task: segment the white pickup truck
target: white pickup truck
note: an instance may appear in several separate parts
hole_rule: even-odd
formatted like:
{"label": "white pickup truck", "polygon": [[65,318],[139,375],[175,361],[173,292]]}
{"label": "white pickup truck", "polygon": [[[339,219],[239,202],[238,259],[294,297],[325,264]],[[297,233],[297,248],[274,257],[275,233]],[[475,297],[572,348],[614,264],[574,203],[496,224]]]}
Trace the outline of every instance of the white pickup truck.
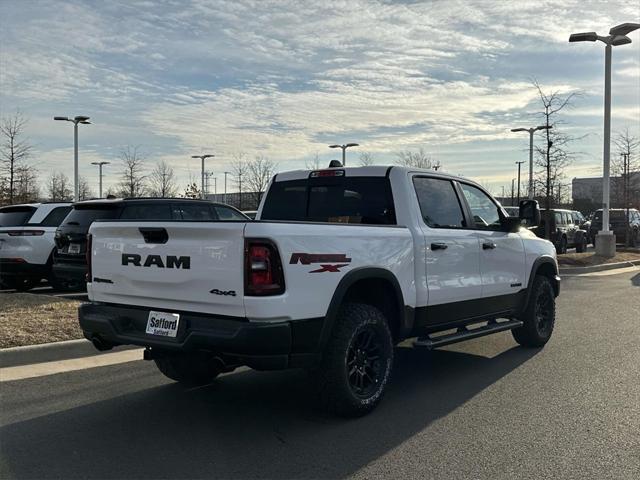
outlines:
{"label": "white pickup truck", "polygon": [[[400,167],[375,166],[280,173],[272,179],[254,221],[188,222],[152,221],[95,221],[89,231],[89,302],[80,306],[79,321],[85,335],[100,350],[127,343],[146,347],[144,358],[154,360],[164,375],[187,384],[207,384],[219,373],[245,364],[256,369],[306,368],[313,374],[322,406],[338,414],[354,416],[370,412],[382,399],[392,368],[395,343],[414,337],[416,347],[433,348],[510,329],[517,343],[529,347],[542,347],[551,337],[560,282],[554,246],[520,227],[520,219],[512,217],[479,185],[469,180],[431,171]],[[522,202],[521,215],[530,224],[540,221],[536,202]]]}

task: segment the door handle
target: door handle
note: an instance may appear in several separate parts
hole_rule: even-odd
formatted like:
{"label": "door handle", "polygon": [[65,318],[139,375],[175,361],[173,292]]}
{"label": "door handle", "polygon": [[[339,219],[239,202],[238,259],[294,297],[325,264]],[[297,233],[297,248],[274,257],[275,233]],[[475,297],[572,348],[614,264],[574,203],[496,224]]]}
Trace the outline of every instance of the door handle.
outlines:
{"label": "door handle", "polygon": [[495,243],[491,242],[486,242],[482,244],[482,246],[483,250],[494,249],[495,249],[497,245]]}
{"label": "door handle", "polygon": [[444,250],[448,247],[446,243],[431,243],[431,250]]}

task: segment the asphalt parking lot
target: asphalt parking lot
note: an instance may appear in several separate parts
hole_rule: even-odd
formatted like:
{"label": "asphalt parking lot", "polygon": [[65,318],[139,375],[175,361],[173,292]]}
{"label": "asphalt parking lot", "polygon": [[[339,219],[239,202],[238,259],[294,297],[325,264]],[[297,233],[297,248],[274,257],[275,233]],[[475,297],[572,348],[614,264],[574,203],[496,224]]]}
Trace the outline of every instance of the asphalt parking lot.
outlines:
{"label": "asphalt parking lot", "polygon": [[637,479],[640,471],[640,348],[640,269],[627,269],[624,273],[564,278],[554,337],[542,351],[518,348],[508,332],[430,352],[406,347],[397,348],[395,374],[388,394],[376,412],[359,420],[343,420],[323,415],[312,409],[306,374],[298,371],[271,372],[239,371],[221,377],[210,386],[189,390],[170,382],[158,373],[152,363],[141,361],[1,383],[0,477],[7,478],[472,478],[476,479],[555,478]]}

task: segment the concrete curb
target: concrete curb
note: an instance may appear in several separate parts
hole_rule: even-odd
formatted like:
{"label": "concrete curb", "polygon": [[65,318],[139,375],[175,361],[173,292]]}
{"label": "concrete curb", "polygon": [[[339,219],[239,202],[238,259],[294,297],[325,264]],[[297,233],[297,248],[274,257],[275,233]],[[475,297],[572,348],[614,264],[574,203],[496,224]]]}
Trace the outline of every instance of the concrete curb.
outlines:
{"label": "concrete curb", "polygon": [[614,263],[597,265],[584,267],[560,267],[559,271],[560,275],[578,274],[585,273],[589,273],[610,270],[622,268],[627,268],[633,266],[640,266],[640,260],[631,260],[633,261],[618,262]]}
{"label": "concrete curb", "polygon": [[[88,340],[83,339],[65,341],[0,349],[0,368],[63,360],[101,355],[104,352],[99,352]],[[117,351],[135,348],[141,348],[133,346],[118,347]],[[113,352],[108,350],[106,353]]]}

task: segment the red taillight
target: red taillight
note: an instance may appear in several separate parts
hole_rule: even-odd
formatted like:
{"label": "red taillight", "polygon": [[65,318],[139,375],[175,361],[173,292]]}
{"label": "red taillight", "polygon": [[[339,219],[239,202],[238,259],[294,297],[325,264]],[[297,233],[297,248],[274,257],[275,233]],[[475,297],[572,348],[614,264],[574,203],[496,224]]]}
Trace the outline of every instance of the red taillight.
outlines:
{"label": "red taillight", "polygon": [[285,289],[283,271],[279,255],[276,247],[270,240],[246,240],[245,245],[245,295],[252,296],[262,296],[282,294]]}
{"label": "red taillight", "polygon": [[92,254],[92,235],[88,233],[87,238],[86,251],[85,255],[87,266],[87,271],[85,279],[87,282],[91,282],[92,278],[91,258]]}
{"label": "red taillight", "polygon": [[9,236],[40,236],[44,235],[45,231],[41,230],[17,230],[13,231],[9,231],[7,232]]}

